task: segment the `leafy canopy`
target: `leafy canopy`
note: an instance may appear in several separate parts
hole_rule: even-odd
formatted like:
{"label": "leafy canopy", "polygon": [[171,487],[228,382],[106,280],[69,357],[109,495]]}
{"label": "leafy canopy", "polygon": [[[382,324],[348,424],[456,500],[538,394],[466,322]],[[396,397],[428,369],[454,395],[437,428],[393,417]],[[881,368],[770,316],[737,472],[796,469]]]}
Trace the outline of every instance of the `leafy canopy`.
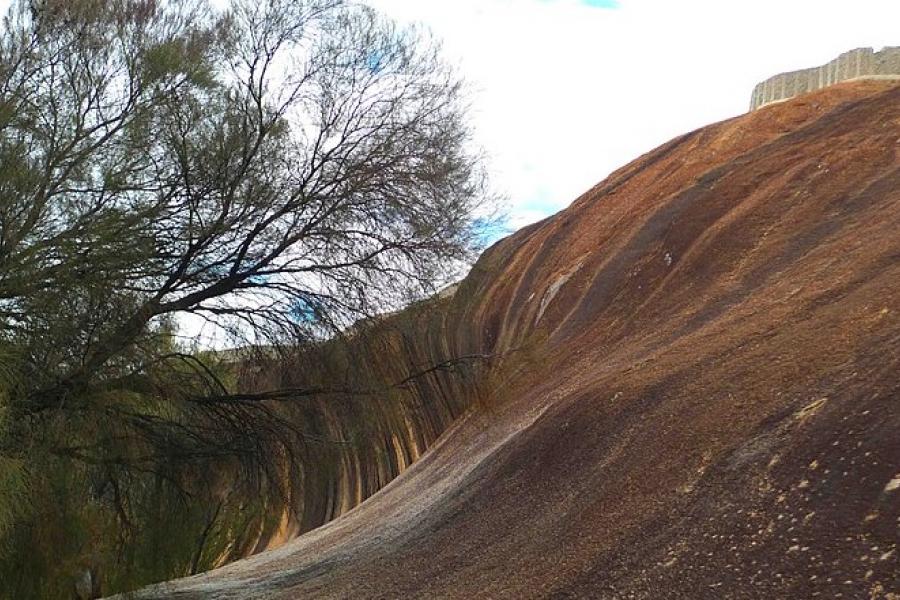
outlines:
{"label": "leafy canopy", "polygon": [[[198,466],[211,464],[245,481],[283,483],[299,426],[264,403],[244,401],[240,381],[221,353],[197,351],[177,335],[187,316],[227,333],[235,346],[259,349],[264,356],[326,337],[358,318],[425,295],[454,276],[476,248],[492,203],[478,154],[472,151],[462,84],[429,36],[413,28],[400,28],[363,5],[339,0],[235,0],[223,11],[202,0],[16,0],[4,19],[0,36],[0,483],[11,491],[4,498],[19,498],[27,484],[46,491],[52,473],[62,473],[73,502],[108,507],[121,531],[153,496],[150,480],[222,502],[217,482],[196,477]],[[16,516],[0,505],[0,537]]]}

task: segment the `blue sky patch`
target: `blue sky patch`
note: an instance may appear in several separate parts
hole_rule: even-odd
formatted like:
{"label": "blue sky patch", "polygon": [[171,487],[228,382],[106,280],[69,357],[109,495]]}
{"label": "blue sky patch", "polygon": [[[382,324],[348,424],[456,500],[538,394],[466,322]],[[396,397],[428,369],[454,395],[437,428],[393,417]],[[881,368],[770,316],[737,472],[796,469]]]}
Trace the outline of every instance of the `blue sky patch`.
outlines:
{"label": "blue sky patch", "polygon": [[[616,9],[621,8],[620,0],[579,0],[579,2],[588,7],[604,9]],[[542,0],[545,2],[553,2],[556,0]]]}
{"label": "blue sky patch", "polygon": [[581,0],[585,5],[596,8],[613,9],[620,8],[619,0]]}
{"label": "blue sky patch", "polygon": [[492,244],[500,239],[509,235],[516,229],[510,228],[507,219],[496,221],[479,218],[475,218],[474,222],[478,243],[486,247]]}
{"label": "blue sky patch", "polygon": [[554,198],[551,189],[545,186],[540,186],[534,196],[527,199],[521,205],[524,209],[543,213],[546,216],[556,213],[563,208]]}

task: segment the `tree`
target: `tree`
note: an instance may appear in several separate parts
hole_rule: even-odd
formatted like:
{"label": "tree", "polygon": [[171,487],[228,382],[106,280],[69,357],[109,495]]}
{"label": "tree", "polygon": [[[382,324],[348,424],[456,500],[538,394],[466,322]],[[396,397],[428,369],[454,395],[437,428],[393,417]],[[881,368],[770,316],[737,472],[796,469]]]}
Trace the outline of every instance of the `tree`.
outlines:
{"label": "tree", "polygon": [[466,122],[463,84],[441,58],[438,44],[416,28],[400,28],[367,7],[342,0],[235,0],[223,11],[202,0],[16,0],[0,31],[0,352],[0,452],[7,463],[19,465],[42,453],[108,473],[97,485],[112,497],[127,522],[128,477],[148,475],[185,485],[178,464],[231,458],[271,482],[281,479],[279,460],[297,428],[264,403],[246,401],[222,353],[193,351],[177,336],[187,314],[228,333],[236,347],[260,349],[261,356],[326,338],[357,319],[425,295],[455,275],[476,249],[493,201]]}

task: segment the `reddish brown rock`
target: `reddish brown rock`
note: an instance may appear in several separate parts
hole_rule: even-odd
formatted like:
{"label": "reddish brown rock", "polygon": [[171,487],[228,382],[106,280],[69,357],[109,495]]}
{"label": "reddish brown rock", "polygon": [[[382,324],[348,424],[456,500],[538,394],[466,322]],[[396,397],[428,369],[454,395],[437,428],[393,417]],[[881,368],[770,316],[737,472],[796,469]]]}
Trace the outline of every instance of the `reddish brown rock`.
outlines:
{"label": "reddish brown rock", "polygon": [[622,168],[557,215],[520,231],[489,250],[425,336],[428,348],[503,355],[488,378],[488,394],[449,429],[428,453],[375,496],[341,517],[275,550],[203,575],[146,591],[146,597],[207,598],[889,598],[899,593],[900,473],[900,87],[886,81],[839,85],[684,135]]}

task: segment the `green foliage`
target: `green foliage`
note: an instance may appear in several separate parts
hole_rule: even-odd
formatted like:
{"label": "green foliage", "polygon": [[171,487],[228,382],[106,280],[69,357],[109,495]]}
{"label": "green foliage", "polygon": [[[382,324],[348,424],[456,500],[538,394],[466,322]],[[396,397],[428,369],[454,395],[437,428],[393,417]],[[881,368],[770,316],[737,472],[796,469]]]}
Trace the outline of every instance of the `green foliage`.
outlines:
{"label": "green foliage", "polygon": [[0,456],[0,539],[4,539],[7,533],[14,525],[27,517],[29,511],[30,497],[26,467],[25,462],[20,459],[14,459]]}
{"label": "green foliage", "polygon": [[[235,0],[223,11],[205,0],[14,0],[0,30],[0,568],[1,594],[14,598],[69,597],[75,577],[90,569],[106,594],[208,568],[264,547],[287,513],[300,512],[302,491],[333,486],[337,466],[353,451],[369,466],[366,494],[397,466],[386,432],[416,417],[388,384],[406,376],[389,365],[362,368],[353,356],[336,351],[328,367],[314,364],[322,343],[362,317],[424,297],[458,273],[475,251],[491,200],[478,154],[472,152],[460,82],[439,56],[438,45],[415,29],[400,29],[363,5],[339,0]],[[178,324],[191,316],[243,350],[232,354],[209,352],[178,337]],[[334,515],[335,507],[319,505],[299,517],[308,526]],[[370,424],[357,399],[374,397]],[[291,376],[272,375],[285,363],[297,366]]]}
{"label": "green foliage", "polygon": [[[0,599],[68,597],[79,574],[88,569],[101,580],[104,593],[129,590],[142,585],[213,568],[223,556],[242,555],[255,541],[257,534],[272,527],[280,512],[280,500],[265,492],[250,495],[237,485],[228,487],[228,479],[240,473],[226,462],[216,461],[220,477],[204,477],[194,466],[163,465],[164,471],[142,472],[140,455],[149,449],[138,437],[126,442],[109,429],[119,422],[97,417],[98,410],[85,410],[81,418],[69,416],[57,425],[66,431],[53,433],[54,442],[67,441],[67,449],[106,444],[102,461],[76,460],[56,448],[33,446],[26,458],[0,457],[0,582]],[[160,404],[135,394],[129,404],[136,409],[162,408]]]}
{"label": "green foliage", "polygon": [[182,39],[168,39],[146,49],[143,58],[143,78],[146,85],[153,85],[164,79],[179,76],[186,76],[191,83],[203,87],[210,87],[215,85],[215,78],[210,66],[203,63],[202,40]]}

